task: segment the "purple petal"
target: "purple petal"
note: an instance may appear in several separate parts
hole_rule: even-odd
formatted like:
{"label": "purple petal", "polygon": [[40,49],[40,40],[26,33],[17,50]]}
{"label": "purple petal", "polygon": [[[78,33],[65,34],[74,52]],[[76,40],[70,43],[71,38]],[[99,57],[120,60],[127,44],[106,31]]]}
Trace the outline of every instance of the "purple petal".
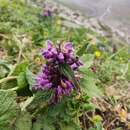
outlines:
{"label": "purple petal", "polygon": [[46,10],[43,14],[43,16],[47,17],[48,16],[49,16],[48,12]]}
{"label": "purple petal", "polygon": [[57,96],[61,96],[62,94],[62,90],[61,86],[58,86],[56,90],[57,92]]}
{"label": "purple petal", "polygon": [[49,80],[47,79],[43,79],[40,81],[44,84],[50,83],[49,82]]}
{"label": "purple petal", "polygon": [[52,49],[53,45],[52,47],[52,43],[49,39],[47,42],[47,47],[49,50]]}
{"label": "purple petal", "polygon": [[73,59],[72,58],[68,58],[67,61],[68,64],[70,65],[74,63]]}
{"label": "purple petal", "polygon": [[65,83],[66,83],[68,88],[73,88],[73,86],[71,82],[66,80]]}
{"label": "purple petal", "polygon": [[50,14],[52,14],[50,10],[46,10],[43,12],[43,16],[47,17],[50,16],[52,15]]}
{"label": "purple petal", "polygon": [[73,50],[73,47],[71,42],[69,42],[65,44],[64,47],[65,49],[69,50]]}
{"label": "purple petal", "polygon": [[48,89],[52,87],[52,83],[47,83],[46,85],[45,83],[45,88],[49,88]]}
{"label": "purple petal", "polygon": [[57,55],[58,53],[56,49],[54,48],[52,48],[51,51],[53,54]]}
{"label": "purple petal", "polygon": [[62,62],[64,61],[64,57],[63,53],[61,53],[58,55],[58,59]]}
{"label": "purple petal", "polygon": [[82,66],[84,64],[78,59],[76,63],[78,66]]}
{"label": "purple petal", "polygon": [[71,69],[76,70],[78,67],[76,63],[75,63],[71,65]]}

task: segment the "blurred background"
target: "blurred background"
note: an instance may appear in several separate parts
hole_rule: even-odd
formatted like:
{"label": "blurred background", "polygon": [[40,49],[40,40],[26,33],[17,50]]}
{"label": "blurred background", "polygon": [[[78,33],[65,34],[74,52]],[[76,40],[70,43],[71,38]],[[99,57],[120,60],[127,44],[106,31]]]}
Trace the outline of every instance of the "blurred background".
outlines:
{"label": "blurred background", "polygon": [[[112,29],[117,31],[118,30],[119,35],[126,37],[127,37],[128,42],[130,42],[129,39],[130,41],[130,0],[56,0],[54,1],[60,2],[66,5],[71,8],[76,10],[80,10],[84,15],[90,18],[94,18],[99,20],[107,25],[112,28]],[[128,36],[125,36],[126,35]]]}

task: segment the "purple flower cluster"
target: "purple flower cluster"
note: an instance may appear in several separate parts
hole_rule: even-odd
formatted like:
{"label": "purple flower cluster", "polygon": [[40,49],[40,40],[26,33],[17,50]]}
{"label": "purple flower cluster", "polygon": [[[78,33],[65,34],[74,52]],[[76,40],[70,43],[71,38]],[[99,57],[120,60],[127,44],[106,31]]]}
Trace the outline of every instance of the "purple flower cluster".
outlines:
{"label": "purple flower cluster", "polygon": [[47,17],[51,17],[52,15],[52,11],[49,9],[45,9],[42,15],[42,16]]}
{"label": "purple flower cluster", "polygon": [[74,87],[74,86],[73,82],[68,79],[65,75],[60,72],[59,66],[63,65],[64,64],[68,64],[71,68],[73,71],[77,71],[77,70],[82,64],[79,59],[78,57],[74,57],[73,48],[71,43],[70,42],[66,43],[63,47],[60,45],[56,46],[58,47],[53,47],[53,46],[51,42],[52,41],[48,41],[47,48],[48,49],[42,50],[42,54],[46,61],[46,63],[42,68],[42,69],[39,74],[38,74],[36,78],[36,82],[35,89],[38,90],[47,90],[51,89],[54,91],[55,95],[55,101],[57,101],[61,96],[65,95],[69,95],[73,89]]}

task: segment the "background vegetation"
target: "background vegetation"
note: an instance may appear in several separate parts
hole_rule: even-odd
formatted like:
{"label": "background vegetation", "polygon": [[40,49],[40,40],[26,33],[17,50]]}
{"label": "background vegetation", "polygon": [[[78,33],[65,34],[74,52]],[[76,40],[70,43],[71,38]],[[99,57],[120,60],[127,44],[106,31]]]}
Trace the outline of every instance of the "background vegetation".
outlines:
{"label": "background vegetation", "polygon": [[[80,129],[87,130],[125,130],[130,129],[129,118],[129,109],[130,111],[129,100],[130,64],[130,49],[128,45],[120,46],[113,44],[110,40],[100,36],[89,29],[81,28],[73,28],[67,27],[62,24],[63,20],[59,16],[52,12],[51,16],[47,17],[44,16],[45,9],[40,7],[29,5],[25,5],[25,1],[19,1],[15,0],[11,1],[5,0],[0,0],[0,130],[82,130]],[[82,94],[78,95],[73,94],[69,97],[63,97],[61,101],[54,105],[48,104],[48,100],[52,92],[40,92],[34,93],[32,90],[35,80],[35,75],[39,72],[40,68],[45,62],[40,53],[40,49],[45,47],[45,43],[48,39],[52,41],[56,44],[60,42],[64,42],[68,41],[72,42],[75,50],[75,54],[80,57],[84,64],[84,66],[79,71],[84,74],[81,84]],[[67,73],[71,76],[71,71]]]}

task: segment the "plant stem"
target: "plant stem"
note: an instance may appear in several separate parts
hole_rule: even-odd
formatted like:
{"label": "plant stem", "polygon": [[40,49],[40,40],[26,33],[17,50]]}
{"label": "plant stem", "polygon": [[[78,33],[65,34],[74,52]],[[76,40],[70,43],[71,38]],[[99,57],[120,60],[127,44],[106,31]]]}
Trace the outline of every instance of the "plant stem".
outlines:
{"label": "plant stem", "polygon": [[15,88],[6,89],[9,91],[14,91],[18,90],[19,87],[13,87]]}
{"label": "plant stem", "polygon": [[0,80],[0,84],[7,81],[12,80],[17,78],[17,76],[11,76],[4,78]]}

